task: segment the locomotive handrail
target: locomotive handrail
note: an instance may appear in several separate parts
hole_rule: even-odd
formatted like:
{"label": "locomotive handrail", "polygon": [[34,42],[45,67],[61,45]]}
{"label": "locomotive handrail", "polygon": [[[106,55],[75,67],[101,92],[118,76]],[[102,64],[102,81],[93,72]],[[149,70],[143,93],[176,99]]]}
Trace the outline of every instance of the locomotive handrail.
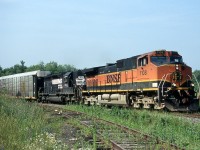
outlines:
{"label": "locomotive handrail", "polygon": [[190,78],[191,81],[192,79],[190,75],[186,75]]}
{"label": "locomotive handrail", "polygon": [[163,88],[164,84],[166,81],[167,76],[173,73],[168,73],[165,77],[165,79],[162,85],[162,97],[163,95]]}
{"label": "locomotive handrail", "polygon": [[164,74],[158,86],[158,100],[160,103],[160,87],[162,83],[162,97],[163,95],[163,91],[164,87],[163,89],[164,84],[166,81],[167,76],[173,73],[167,73],[169,74]]}
{"label": "locomotive handrail", "polygon": [[[195,75],[196,74],[191,74],[193,75],[198,87],[198,91],[199,90],[197,95],[199,98],[200,91],[200,87],[199,89],[200,86],[198,81]],[[188,76],[189,76],[189,75],[188,74]]]}
{"label": "locomotive handrail", "polygon": [[162,83],[165,76],[165,74],[164,74],[158,86],[158,100],[160,103],[160,89],[159,91],[160,87],[161,83]]}

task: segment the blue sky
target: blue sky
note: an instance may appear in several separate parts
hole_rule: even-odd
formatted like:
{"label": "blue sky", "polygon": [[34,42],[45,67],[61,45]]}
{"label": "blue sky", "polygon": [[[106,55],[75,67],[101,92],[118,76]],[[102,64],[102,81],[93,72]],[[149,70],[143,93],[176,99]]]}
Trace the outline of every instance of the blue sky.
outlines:
{"label": "blue sky", "polygon": [[199,61],[200,53],[200,0],[0,0],[0,64],[3,68],[10,67],[20,62],[20,60],[24,60],[26,66],[37,64],[42,61],[46,63],[54,60],[60,64],[71,64],[80,69],[104,65],[107,63],[114,62],[119,59],[125,58],[144,53],[159,49],[164,49],[177,51],[182,55],[185,62],[194,69],[200,69]]}

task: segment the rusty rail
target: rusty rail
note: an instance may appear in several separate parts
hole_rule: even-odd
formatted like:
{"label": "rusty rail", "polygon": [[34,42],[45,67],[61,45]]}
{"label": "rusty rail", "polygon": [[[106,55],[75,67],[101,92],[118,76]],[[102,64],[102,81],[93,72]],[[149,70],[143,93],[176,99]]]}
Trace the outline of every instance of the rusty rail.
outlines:
{"label": "rusty rail", "polygon": [[[81,115],[86,116],[87,116],[87,119],[80,119],[80,123],[85,126],[89,128],[95,128],[96,132],[98,136],[101,140],[101,142],[105,140],[106,134],[109,139],[108,139],[112,146],[112,148],[110,149],[117,150],[137,149],[162,149],[179,150],[183,150],[183,149],[171,143],[168,143],[155,137],[145,134],[142,133],[136,130],[128,128],[124,126],[105,120],[97,118],[92,116],[88,116],[87,114],[80,112],[73,111],[69,110],[64,110],[62,114],[63,117],[71,118],[75,118],[81,116]],[[113,130],[104,129],[98,126],[104,126],[104,127],[108,126],[113,128]],[[118,140],[117,136],[118,137],[120,138]]]}

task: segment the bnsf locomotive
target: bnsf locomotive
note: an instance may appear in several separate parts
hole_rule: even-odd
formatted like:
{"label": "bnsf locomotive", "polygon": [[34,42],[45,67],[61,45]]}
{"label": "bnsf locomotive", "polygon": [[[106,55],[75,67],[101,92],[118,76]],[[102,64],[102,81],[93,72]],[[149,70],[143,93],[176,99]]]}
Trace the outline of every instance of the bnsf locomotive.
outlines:
{"label": "bnsf locomotive", "polygon": [[[194,90],[194,85],[192,82],[192,69],[183,62],[182,57],[178,52],[174,51],[159,50],[116,61],[116,63],[108,64],[105,66],[96,67],[87,69],[64,73],[65,74],[53,75],[48,73],[44,76],[35,78],[36,83],[38,78],[40,84],[33,84],[40,86],[35,87],[38,92],[36,99],[39,101],[61,101],[64,103],[74,101],[83,102],[87,104],[118,105],[137,108],[158,109],[167,109],[171,111],[197,111],[199,108],[199,101],[197,98],[197,94]],[[6,78],[1,76],[0,83],[2,82],[1,78]],[[43,84],[40,83],[42,79]]]}

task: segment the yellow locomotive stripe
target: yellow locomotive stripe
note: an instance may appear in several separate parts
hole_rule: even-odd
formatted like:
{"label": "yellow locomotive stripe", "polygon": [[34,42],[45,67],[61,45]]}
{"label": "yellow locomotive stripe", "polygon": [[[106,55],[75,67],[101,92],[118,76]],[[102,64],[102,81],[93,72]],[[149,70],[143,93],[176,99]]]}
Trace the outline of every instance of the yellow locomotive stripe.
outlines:
{"label": "yellow locomotive stripe", "polygon": [[168,90],[187,90],[191,88],[188,87],[173,87],[175,88],[169,87]]}
{"label": "yellow locomotive stripe", "polygon": [[[119,92],[120,93],[125,92],[129,92],[144,91],[158,91],[158,88],[140,88],[142,89],[132,90],[134,89],[130,90],[95,90],[81,91],[84,93],[89,93],[87,92],[94,93],[114,93]],[[171,87],[167,89],[169,90],[187,90],[190,88],[186,87],[183,87],[171,88]]]}
{"label": "yellow locomotive stripe", "polygon": [[[131,82],[133,81],[129,82],[123,82],[119,83],[121,82],[113,83],[99,84],[98,85],[99,87],[106,86],[112,85],[110,86],[118,85],[129,84],[136,83],[149,82],[158,82],[162,80],[158,80],[154,79],[155,80],[147,80],[135,81]],[[167,80],[166,80],[165,82],[171,82]],[[94,87],[92,86],[87,86],[90,87]]]}
{"label": "yellow locomotive stripe", "polygon": [[[148,82],[157,82],[162,80],[158,80],[154,79],[152,80],[147,80],[135,81],[131,82],[133,81],[129,82],[120,82],[122,83],[118,82],[111,83],[101,84],[102,85],[98,84],[98,86],[112,85],[118,85],[131,83],[135,83]],[[167,81],[165,82],[171,82],[169,81],[165,80]]]}
{"label": "yellow locomotive stripe", "polygon": [[113,93],[118,92],[128,92],[141,91],[156,91],[159,89],[157,88],[142,88],[144,89],[139,89],[135,90],[131,89],[133,90],[93,90],[83,91],[83,93],[88,93],[89,92],[94,93],[97,92],[95,93],[109,92],[115,92]]}
{"label": "yellow locomotive stripe", "polygon": [[[113,85],[112,83],[100,84],[102,85],[98,84],[98,87],[107,86],[111,85],[111,86],[118,85],[128,84],[135,83],[148,82],[159,82],[164,80],[158,79],[160,80],[153,79],[151,80],[147,80],[135,81],[131,82],[133,81],[127,82],[120,82],[122,83],[119,82],[115,83],[114,81]],[[165,80],[165,82],[172,83],[174,83],[169,80]],[[184,83],[188,80],[183,80],[182,83]],[[94,87],[92,86],[87,86],[90,87]]]}

